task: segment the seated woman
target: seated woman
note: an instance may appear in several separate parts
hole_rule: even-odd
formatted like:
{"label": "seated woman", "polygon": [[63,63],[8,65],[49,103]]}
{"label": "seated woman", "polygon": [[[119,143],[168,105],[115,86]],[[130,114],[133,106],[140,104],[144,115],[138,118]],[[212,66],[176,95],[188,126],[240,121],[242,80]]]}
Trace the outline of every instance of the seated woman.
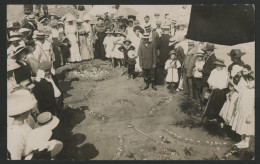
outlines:
{"label": "seated woman", "polygon": [[209,78],[208,81],[207,81],[212,92],[211,91],[211,96],[209,102],[208,101],[208,106],[205,113],[205,117],[206,117],[212,121],[223,121],[221,117],[219,115],[220,111],[226,100],[226,95],[229,91],[228,87],[228,83],[229,79],[228,72],[227,70],[223,69],[223,67],[226,67],[223,60],[221,59],[216,59],[218,60],[213,63],[216,65],[216,68],[212,70]]}
{"label": "seated woman", "polygon": [[33,91],[38,102],[38,106],[40,113],[49,111],[48,112],[52,113],[52,115],[56,116],[59,109],[58,102],[60,102],[61,97],[61,93],[57,86],[56,85],[52,77],[51,71],[52,63],[50,62],[44,61],[46,62],[39,63],[39,69],[36,77],[36,81],[34,91]]}

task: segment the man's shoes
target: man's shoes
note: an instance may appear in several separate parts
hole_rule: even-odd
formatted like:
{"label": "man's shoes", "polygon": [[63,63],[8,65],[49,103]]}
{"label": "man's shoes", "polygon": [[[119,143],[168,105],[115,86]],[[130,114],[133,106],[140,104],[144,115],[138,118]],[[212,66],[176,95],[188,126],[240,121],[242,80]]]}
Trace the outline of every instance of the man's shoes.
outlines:
{"label": "man's shoes", "polygon": [[153,88],[156,92],[157,90],[157,89],[154,84],[153,82],[152,84],[152,90]]}
{"label": "man's shoes", "polygon": [[143,90],[147,90],[149,87],[149,83],[146,83],[146,85]]}

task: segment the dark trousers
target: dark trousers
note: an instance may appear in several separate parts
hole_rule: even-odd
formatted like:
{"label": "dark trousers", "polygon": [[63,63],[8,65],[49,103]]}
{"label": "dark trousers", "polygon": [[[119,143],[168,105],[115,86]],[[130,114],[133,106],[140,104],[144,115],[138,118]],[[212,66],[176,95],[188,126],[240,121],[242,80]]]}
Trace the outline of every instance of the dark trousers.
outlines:
{"label": "dark trousers", "polygon": [[186,71],[184,71],[183,76],[183,87],[185,95],[186,94],[190,94],[188,95],[193,96],[193,78],[191,77],[187,77]]}
{"label": "dark trousers", "polygon": [[155,69],[153,68],[149,69],[143,69],[143,72],[144,82],[148,83],[152,82],[152,84],[155,80]]}
{"label": "dark trousers", "polygon": [[128,75],[134,75],[135,65],[133,64],[128,64]]}

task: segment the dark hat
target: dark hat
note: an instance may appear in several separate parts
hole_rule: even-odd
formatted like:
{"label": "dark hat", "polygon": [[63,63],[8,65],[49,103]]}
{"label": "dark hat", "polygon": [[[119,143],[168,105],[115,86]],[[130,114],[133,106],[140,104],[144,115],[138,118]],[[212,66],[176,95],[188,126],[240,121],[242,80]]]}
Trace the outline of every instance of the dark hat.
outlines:
{"label": "dark hat", "polygon": [[150,18],[150,16],[149,15],[145,15],[144,19],[145,18]]}
{"label": "dark hat", "polygon": [[216,49],[214,44],[210,43],[207,43],[206,47],[202,48],[201,50],[205,51],[209,50],[213,50]]}
{"label": "dark hat", "polygon": [[19,22],[18,21],[14,21],[16,22],[13,22],[9,24],[8,23],[7,29],[19,29],[21,26]]}
{"label": "dark hat", "polygon": [[178,53],[174,50],[171,50],[169,53],[169,55],[173,54],[177,54]]}
{"label": "dark hat", "polygon": [[14,53],[11,58],[13,59],[17,59],[18,55],[19,55],[24,52],[26,53],[26,56],[29,52],[30,48],[26,46],[22,46],[18,47]]}
{"label": "dark hat", "polygon": [[213,63],[220,66],[226,67],[225,63],[224,65],[224,60],[219,58],[217,58],[217,60]]}
{"label": "dark hat", "polygon": [[52,66],[52,62],[44,61],[40,63],[39,64],[38,68],[42,70],[46,71],[50,70]]}
{"label": "dark hat", "polygon": [[228,56],[235,57],[240,57],[246,54],[246,52],[241,52],[241,50],[239,49],[233,49],[229,52],[231,53],[227,53]]}
{"label": "dark hat", "polygon": [[128,19],[133,19],[135,21],[136,20],[136,16],[132,15],[128,15]]}
{"label": "dark hat", "polygon": [[133,22],[135,21],[131,18],[129,18],[128,21],[129,23],[130,21]]}
{"label": "dark hat", "polygon": [[126,42],[130,42],[131,45],[132,41],[128,38],[124,38],[126,39],[122,42],[125,44]]}

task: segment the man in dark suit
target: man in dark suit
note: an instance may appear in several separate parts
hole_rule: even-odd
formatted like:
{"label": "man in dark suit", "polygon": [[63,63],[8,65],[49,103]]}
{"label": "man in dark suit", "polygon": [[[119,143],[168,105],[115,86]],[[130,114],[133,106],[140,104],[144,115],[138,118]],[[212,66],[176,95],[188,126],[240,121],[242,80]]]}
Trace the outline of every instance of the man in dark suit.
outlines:
{"label": "man in dark suit", "polygon": [[201,71],[202,71],[202,88],[203,86],[202,98],[204,101],[204,97],[207,90],[208,92],[209,87],[207,81],[209,77],[212,70],[215,69],[215,64],[212,64],[216,61],[216,57],[214,51],[215,47],[214,44],[210,43],[207,43],[206,47],[202,48],[201,50],[205,52],[206,54],[204,58],[205,62],[205,63],[202,70],[198,70]]}
{"label": "man in dark suit", "polygon": [[141,67],[143,71],[144,81],[146,84],[146,85],[144,89],[145,90],[149,88],[150,81],[152,83],[152,87],[155,91],[156,90],[158,89],[154,86],[155,84],[155,71],[157,58],[156,47],[150,42],[149,41],[149,34],[147,33],[146,32],[143,36],[143,43],[142,41],[139,47],[138,52],[140,67]]}

